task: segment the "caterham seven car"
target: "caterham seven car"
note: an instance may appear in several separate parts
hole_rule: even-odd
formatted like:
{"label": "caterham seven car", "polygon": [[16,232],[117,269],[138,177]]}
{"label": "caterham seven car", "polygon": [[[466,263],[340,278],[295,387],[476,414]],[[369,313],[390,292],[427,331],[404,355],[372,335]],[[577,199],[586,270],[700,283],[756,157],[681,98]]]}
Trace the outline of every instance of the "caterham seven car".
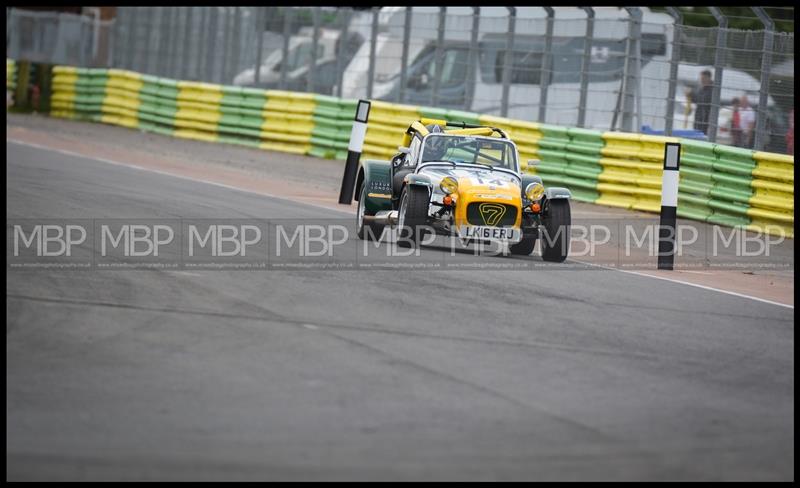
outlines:
{"label": "caterham seven car", "polygon": [[357,218],[358,237],[362,239],[380,239],[386,226],[398,226],[397,245],[417,247],[428,234],[455,236],[464,242],[505,243],[512,255],[530,255],[538,238],[541,242],[541,255],[545,261],[564,262],[568,253],[571,192],[565,188],[544,186],[541,177],[521,171],[517,147],[504,131],[499,128],[447,122],[443,120],[422,119],[412,123],[406,132],[398,153],[389,161],[366,160],[362,163],[356,180]]}

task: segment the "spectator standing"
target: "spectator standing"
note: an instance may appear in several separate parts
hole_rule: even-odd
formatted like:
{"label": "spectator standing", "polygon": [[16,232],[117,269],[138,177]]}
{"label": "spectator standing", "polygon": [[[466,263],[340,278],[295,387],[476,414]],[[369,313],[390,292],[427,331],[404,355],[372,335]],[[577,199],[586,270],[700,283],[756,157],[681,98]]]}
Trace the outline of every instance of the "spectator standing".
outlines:
{"label": "spectator standing", "polygon": [[730,128],[733,146],[743,147],[743,135],[741,123],[741,116],[739,108],[740,104],[739,99],[735,97],[732,101],[732,109],[733,111],[731,119],[731,126]]}
{"label": "spectator standing", "polygon": [[713,87],[712,89],[713,82],[710,70],[702,70],[700,77],[700,85],[697,89],[690,91],[687,95],[696,105],[694,124],[694,129],[702,132],[708,136],[708,129]]}
{"label": "spectator standing", "polygon": [[741,110],[740,117],[742,132],[743,147],[752,148],[753,146],[755,131],[754,131],[756,119],[755,117],[755,113],[749,104],[749,101],[746,95],[742,95],[740,99]]}

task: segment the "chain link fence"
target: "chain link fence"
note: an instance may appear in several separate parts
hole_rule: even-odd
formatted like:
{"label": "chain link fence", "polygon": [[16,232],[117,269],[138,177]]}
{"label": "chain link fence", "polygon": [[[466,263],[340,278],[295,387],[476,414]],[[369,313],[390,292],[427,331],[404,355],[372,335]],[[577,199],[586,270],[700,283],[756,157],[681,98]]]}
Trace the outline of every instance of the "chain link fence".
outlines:
{"label": "chain link fence", "polygon": [[128,69],[157,76],[261,88],[313,92],[348,98],[365,98],[504,116],[518,119],[594,129],[681,135],[774,152],[793,152],[794,33],[776,33],[768,23],[760,32],[726,28],[725,18],[719,19],[721,27],[694,27],[683,25],[679,15],[653,12],[646,8],[490,7],[390,7],[367,10],[327,7],[118,7],[115,21],[103,22],[88,16],[7,10],[7,57],[42,62]]}

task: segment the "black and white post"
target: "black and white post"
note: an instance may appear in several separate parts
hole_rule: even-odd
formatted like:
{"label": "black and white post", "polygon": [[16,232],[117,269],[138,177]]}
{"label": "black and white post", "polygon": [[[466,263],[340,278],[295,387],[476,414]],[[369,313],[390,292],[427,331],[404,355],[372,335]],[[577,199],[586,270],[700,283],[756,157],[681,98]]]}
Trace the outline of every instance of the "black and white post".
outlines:
{"label": "black and white post", "polygon": [[350,205],[353,197],[355,184],[362,150],[366,134],[368,118],[371,105],[371,102],[367,100],[359,100],[352,128],[348,149],[348,153],[342,181],[339,199],[340,204]]}
{"label": "black and white post", "polygon": [[665,148],[661,196],[661,207],[659,233],[658,258],[658,269],[673,270],[675,249],[677,207],[678,201],[680,154],[681,147],[680,143],[666,143]]}

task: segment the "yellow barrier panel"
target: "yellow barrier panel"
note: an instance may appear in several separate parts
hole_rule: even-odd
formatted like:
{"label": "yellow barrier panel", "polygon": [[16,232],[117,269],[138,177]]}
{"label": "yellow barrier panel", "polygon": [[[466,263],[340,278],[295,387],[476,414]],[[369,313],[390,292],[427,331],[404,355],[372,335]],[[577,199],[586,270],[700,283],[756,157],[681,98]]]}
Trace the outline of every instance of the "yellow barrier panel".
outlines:
{"label": "yellow barrier panel", "polygon": [[600,151],[602,156],[621,158],[638,159],[641,149],[640,138],[640,134],[634,134],[614,132],[604,132],[602,138],[606,141],[606,145]]}
{"label": "yellow barrier panel", "polygon": [[605,132],[602,136],[606,144],[600,151],[603,156],[598,163],[604,168],[598,176],[597,191],[601,194],[595,203],[631,209],[654,212],[660,211],[660,201],[664,148],[666,142],[679,142],[678,139],[659,136],[611,132]]}
{"label": "yellow barrier panel", "polygon": [[793,224],[794,220],[794,161],[793,156],[762,152],[756,152],[752,155],[756,165],[752,172],[753,179],[751,183],[754,193],[749,202],[751,208],[746,211],[752,220],[748,229],[776,234],[783,233],[790,237],[794,236]]}
{"label": "yellow barrier panel", "polygon": [[179,91],[176,99],[178,108],[198,108],[205,106],[212,110],[218,111],[220,102],[222,99],[223,94],[219,85],[209,85],[200,87],[195,84],[184,86],[180,85],[185,82],[179,82]]}
{"label": "yellow barrier panel", "polygon": [[213,142],[217,140],[217,136],[214,132],[209,132],[205,129],[198,130],[188,129],[176,129],[173,133],[174,136],[184,138],[205,141],[209,142]]}
{"label": "yellow barrier panel", "polygon": [[141,80],[141,74],[127,70],[109,69],[104,94],[101,110],[102,114],[100,118],[101,122],[133,128],[138,127],[139,92],[143,84]]}
{"label": "yellow barrier panel", "polygon": [[73,74],[77,75],[78,71],[78,67],[68,66],[62,66],[58,65],[60,66],[54,66],[52,70],[54,74],[54,75],[59,74]]}
{"label": "yellow barrier panel", "polygon": [[264,142],[259,145],[259,148],[268,150],[298,154],[302,155],[307,153],[311,147],[310,143],[301,144],[283,144],[271,142]]}
{"label": "yellow barrier panel", "polygon": [[639,137],[640,147],[638,157],[641,160],[654,161],[663,162],[665,147],[666,142],[677,143],[681,141],[677,138],[642,134]]}
{"label": "yellow barrier panel", "polygon": [[132,92],[138,94],[143,85],[140,74],[124,70],[110,69],[108,71],[108,79],[106,83],[106,88],[115,88],[120,90]]}
{"label": "yellow barrier panel", "polygon": [[311,115],[316,105],[314,98],[315,94],[305,93],[298,93],[276,90],[266,90],[267,99],[264,105],[263,110],[267,112],[303,114]]}
{"label": "yellow barrier panel", "polygon": [[397,153],[397,147],[402,144],[405,131],[412,122],[420,119],[421,115],[416,107],[389,103],[380,101],[372,101],[369,118],[362,154],[362,159],[389,159]]}
{"label": "yellow barrier panel", "polygon": [[793,156],[761,152],[755,152],[753,158],[756,162],[756,167],[752,173],[753,177],[793,183],[794,177],[794,165]]}
{"label": "yellow barrier panel", "polygon": [[70,110],[74,109],[74,101],[76,94],[73,86],[73,89],[69,91],[62,90],[56,91],[54,89],[54,93],[51,97],[51,108],[55,108],[65,110]]}
{"label": "yellow barrier panel", "polygon": [[267,134],[277,131],[289,133],[302,134],[310,137],[310,135],[314,127],[314,122],[313,117],[306,115],[301,115],[289,113],[269,112],[264,111],[263,115],[265,119],[261,126],[261,131]]}
{"label": "yellow barrier panel", "polygon": [[54,75],[52,79],[53,90],[58,90],[65,91],[63,90],[74,91],[75,89],[75,85],[78,79],[77,74],[73,73],[60,73]]}

